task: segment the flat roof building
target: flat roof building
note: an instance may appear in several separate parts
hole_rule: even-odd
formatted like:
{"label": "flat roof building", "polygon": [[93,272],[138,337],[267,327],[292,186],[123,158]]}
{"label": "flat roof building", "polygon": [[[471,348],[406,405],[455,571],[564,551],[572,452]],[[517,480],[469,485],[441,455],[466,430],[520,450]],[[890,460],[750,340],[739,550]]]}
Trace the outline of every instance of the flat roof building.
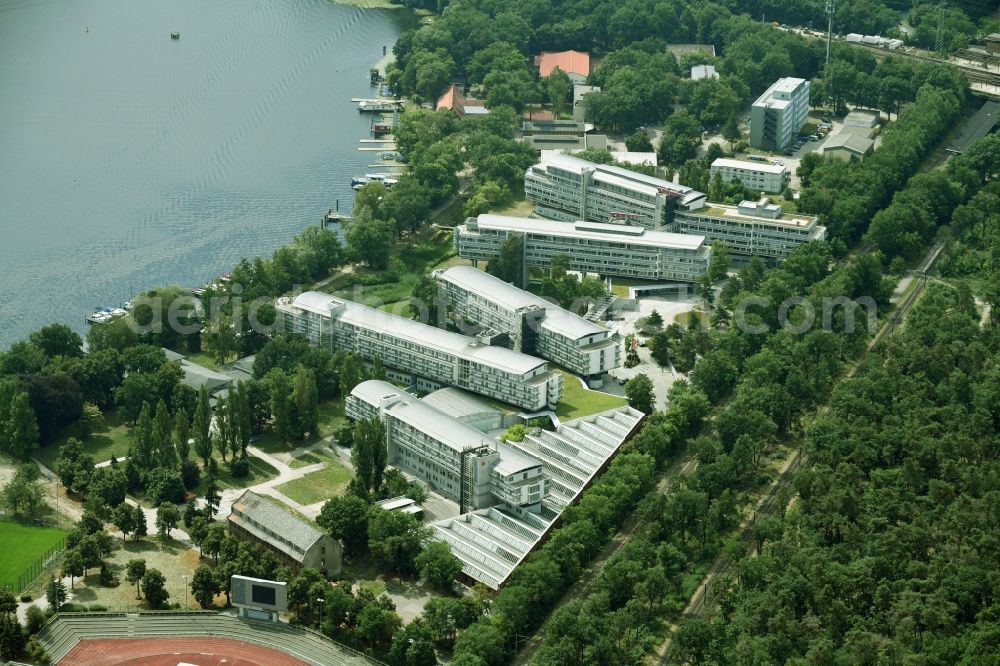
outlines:
{"label": "flat roof building", "polygon": [[809,95],[809,82],[803,79],[789,77],[778,80],[753,103],[751,110],[751,134],[750,145],[755,148],[772,151],[782,151],[789,145],[808,119]]}
{"label": "flat roof building", "polygon": [[463,515],[433,523],[434,537],[449,544],[468,577],[496,590],[505,582],[513,570],[542,539],[565,507],[574,501],[638,427],[644,414],[626,406],[561,424],[554,432],[531,428],[522,441],[501,443],[385,381],[372,380],[360,383],[346,400],[346,413],[351,419],[378,418],[385,424],[389,463],[417,476],[437,492],[457,502]]}
{"label": "flat roof building", "polygon": [[790,175],[787,169],[781,165],[724,158],[718,158],[711,164],[710,171],[712,179],[717,172],[724,181],[735,181],[739,182],[749,189],[759,192],[779,193],[787,186],[790,179]]}
{"label": "flat roof building", "polygon": [[550,371],[546,362],[541,359],[500,347],[488,345],[470,337],[446,331],[320,292],[306,292],[295,297],[279,299],[276,308],[286,331],[299,333],[307,337],[312,344],[332,350],[342,349],[356,353],[365,359],[380,358],[385,367],[396,371],[422,390],[431,391],[447,386],[459,387],[530,410],[554,408],[563,394],[561,374]]}
{"label": "flat roof building", "polygon": [[296,568],[307,567],[318,569],[330,578],[341,573],[342,559],[341,545],[328,534],[310,525],[289,511],[284,509],[274,502],[247,489],[242,495],[233,502],[228,519],[229,530],[235,536],[257,542],[275,553],[282,562]]}
{"label": "flat roof building", "polygon": [[471,266],[456,266],[433,273],[440,286],[451,316],[459,326],[472,322],[488,330],[507,334],[512,349],[540,356],[585,377],[597,379],[608,371],[619,366],[621,361],[621,341],[619,336],[603,326],[575,314],[551,302]]}
{"label": "flat roof building", "polygon": [[463,513],[504,502],[528,511],[540,511],[542,499],[547,495],[549,482],[542,475],[542,463],[517,452],[462,421],[446,414],[428,403],[384,381],[370,380],[357,385],[345,401],[345,412],[353,419],[378,417],[385,426],[388,463],[414,474],[427,483],[437,492],[458,503]]}
{"label": "flat roof building", "polygon": [[565,254],[569,257],[571,270],[586,273],[653,280],[693,282],[707,271],[711,250],[704,237],[646,230],[641,227],[580,221],[569,222],[490,215],[481,215],[477,218],[470,218],[456,229],[454,240],[457,254],[476,262],[497,257],[504,242],[512,233],[524,237],[523,249],[525,270],[532,267],[548,269],[554,257]]}
{"label": "flat roof building", "polygon": [[685,233],[701,234],[715,241],[725,242],[732,254],[746,256],[759,256],[770,259],[783,259],[802,244],[826,238],[826,228],[818,224],[817,216],[784,213],[779,205],[771,203],[767,196],[757,200],[742,201],[738,206],[712,203],[703,208],[678,216],[673,229]]}
{"label": "flat roof building", "polygon": [[[704,236],[708,242],[725,241],[734,254],[749,256],[756,254],[769,259],[782,259],[797,246],[808,241],[825,238],[825,228],[819,225],[816,216],[784,214],[771,208],[738,207],[708,203],[706,194],[681,185],[621,168],[597,164],[573,156],[545,152],[540,163],[530,167],[525,176],[525,192],[528,199],[536,203],[539,215],[560,220],[584,219],[604,223],[603,228],[627,235],[636,227],[657,231]],[[752,167],[762,174],[760,182],[781,173],[783,167],[756,162]],[[748,164],[730,160],[719,164]]]}

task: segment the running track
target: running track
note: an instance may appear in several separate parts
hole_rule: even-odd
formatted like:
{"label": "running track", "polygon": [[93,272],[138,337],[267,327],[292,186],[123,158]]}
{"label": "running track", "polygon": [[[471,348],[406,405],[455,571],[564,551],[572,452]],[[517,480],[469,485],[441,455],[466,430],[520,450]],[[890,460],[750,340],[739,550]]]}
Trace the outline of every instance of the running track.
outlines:
{"label": "running track", "polygon": [[165,638],[94,639],[83,639],[59,662],[59,666],[282,666],[309,666],[305,662],[273,649],[229,639],[202,637],[169,637]]}

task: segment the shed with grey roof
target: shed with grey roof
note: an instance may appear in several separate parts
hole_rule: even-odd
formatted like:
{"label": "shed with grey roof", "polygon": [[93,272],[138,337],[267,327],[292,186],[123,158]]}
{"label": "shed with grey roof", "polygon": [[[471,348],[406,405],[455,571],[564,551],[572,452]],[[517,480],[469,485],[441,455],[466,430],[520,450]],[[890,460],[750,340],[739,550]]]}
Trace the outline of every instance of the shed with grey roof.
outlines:
{"label": "shed with grey roof", "polygon": [[342,562],[341,544],[325,533],[267,498],[247,489],[233,504],[228,518],[229,530],[235,536],[259,543],[275,553],[281,561],[294,567],[309,567],[318,569],[329,577],[337,576],[341,572]]}

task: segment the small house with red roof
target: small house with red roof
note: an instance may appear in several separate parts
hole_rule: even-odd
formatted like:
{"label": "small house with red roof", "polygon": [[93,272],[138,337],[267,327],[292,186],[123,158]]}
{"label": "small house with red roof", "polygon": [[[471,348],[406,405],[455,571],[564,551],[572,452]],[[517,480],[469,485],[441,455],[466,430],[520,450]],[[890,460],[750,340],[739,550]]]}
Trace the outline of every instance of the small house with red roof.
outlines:
{"label": "small house with red roof", "polygon": [[549,76],[557,67],[567,74],[573,83],[581,84],[585,83],[590,73],[590,53],[570,50],[561,52],[544,52],[535,57],[534,63],[539,69],[539,76],[544,77]]}

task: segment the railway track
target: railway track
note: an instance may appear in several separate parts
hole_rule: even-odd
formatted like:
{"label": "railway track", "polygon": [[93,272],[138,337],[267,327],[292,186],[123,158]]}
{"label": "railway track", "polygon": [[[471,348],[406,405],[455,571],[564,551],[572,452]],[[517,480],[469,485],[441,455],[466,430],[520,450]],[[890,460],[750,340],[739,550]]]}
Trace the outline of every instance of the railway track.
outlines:
{"label": "railway track", "polygon": [[[760,523],[784,508],[781,504],[779,492],[781,488],[790,482],[801,467],[808,462],[807,454],[799,448],[794,454],[794,458],[771,486],[767,494],[759,503],[750,520],[742,527],[738,538],[743,545],[739,554],[733,557],[724,557],[716,560],[693,595],[682,613],[680,620],[696,618],[713,606],[717,596],[717,590],[725,589],[725,582],[733,577],[738,562],[754,552],[756,531]],[[899,328],[926,285],[930,271],[944,249],[944,244],[938,243],[930,248],[915,273],[916,285],[898,305],[890,318],[876,334],[869,345],[869,349]],[[664,666],[671,663],[671,655],[673,644],[671,639],[658,663]]]}

